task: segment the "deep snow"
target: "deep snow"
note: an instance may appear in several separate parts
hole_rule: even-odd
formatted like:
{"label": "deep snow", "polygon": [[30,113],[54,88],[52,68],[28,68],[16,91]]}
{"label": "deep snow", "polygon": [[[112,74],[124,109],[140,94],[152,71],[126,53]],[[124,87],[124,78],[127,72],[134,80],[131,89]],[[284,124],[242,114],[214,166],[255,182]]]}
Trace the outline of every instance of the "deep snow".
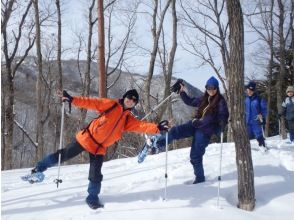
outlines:
{"label": "deep snow", "polygon": [[54,180],[57,174],[57,167],[52,168],[45,172],[46,176],[44,182],[32,185],[26,182],[21,181],[20,176],[28,173],[31,169],[21,169],[1,172],[1,197],[2,219],[41,220],[45,219],[64,220],[80,219],[119,220],[127,219],[146,220],[154,219],[167,220],[223,219],[244,220],[267,220],[271,219],[284,220],[292,220],[294,213],[294,145],[288,144],[276,137],[266,139],[271,149],[266,155],[257,150],[257,141],[251,141],[255,178],[256,207],[253,213],[236,208],[237,200],[237,179],[234,143],[223,143],[222,176],[220,195],[220,206],[217,208],[217,193],[218,185],[220,144],[210,144],[207,149],[204,160],[204,165],[207,181],[204,183],[195,185],[187,184],[193,180],[193,172],[189,160],[189,148],[171,151],[168,154],[168,176],[167,201],[163,201],[165,181],[165,153],[154,155],[149,155],[142,164],[137,164],[137,158],[120,159],[104,163],[103,168],[104,178],[100,198],[105,205],[104,209],[94,211],[88,208],[84,201],[87,194],[87,185],[88,165],[73,165],[61,167],[61,177],[63,181],[57,190]]}

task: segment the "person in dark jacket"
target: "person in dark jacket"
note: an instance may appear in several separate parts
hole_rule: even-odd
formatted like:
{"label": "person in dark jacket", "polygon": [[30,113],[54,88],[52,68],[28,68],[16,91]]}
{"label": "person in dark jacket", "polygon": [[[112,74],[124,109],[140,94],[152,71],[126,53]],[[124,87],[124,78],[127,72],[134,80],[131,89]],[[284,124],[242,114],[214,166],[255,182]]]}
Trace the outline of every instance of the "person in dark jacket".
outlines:
{"label": "person in dark jacket", "polygon": [[286,119],[290,136],[290,140],[294,145],[294,88],[293,86],[289,86],[286,91],[287,96],[283,103],[282,104],[282,115],[284,115]]}
{"label": "person in dark jacket", "polygon": [[265,124],[266,120],[265,120],[267,113],[267,105],[266,101],[257,94],[256,89],[256,84],[254,81],[250,81],[246,86],[245,109],[246,120],[247,132],[249,136],[249,139],[256,139],[262,151],[266,151],[267,147],[265,143],[265,140],[263,132],[263,127]]}
{"label": "person in dark jacket", "polygon": [[[184,90],[184,86],[180,80],[178,92],[184,102],[184,103],[197,109],[195,118],[183,124],[172,127],[168,133],[168,141],[169,143],[175,140],[191,137],[193,137],[190,153],[190,161],[193,167],[195,176],[194,184],[200,183],[205,181],[205,177],[203,165],[203,156],[213,134],[219,134],[219,130],[223,131],[228,121],[229,114],[228,111],[227,104],[224,98],[220,93],[218,80],[212,76],[207,82],[205,86],[206,90],[203,96],[190,98]],[[154,144],[160,151],[164,150],[165,142],[165,135],[158,135]]]}

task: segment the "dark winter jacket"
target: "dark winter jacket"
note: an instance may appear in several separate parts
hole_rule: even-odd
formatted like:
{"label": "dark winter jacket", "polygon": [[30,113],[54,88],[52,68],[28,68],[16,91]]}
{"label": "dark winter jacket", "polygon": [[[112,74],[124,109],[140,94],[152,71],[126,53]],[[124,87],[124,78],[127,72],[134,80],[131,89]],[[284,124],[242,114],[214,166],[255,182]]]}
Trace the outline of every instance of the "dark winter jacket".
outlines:
{"label": "dark winter jacket", "polygon": [[[215,134],[213,133],[218,133],[220,129],[220,123],[227,123],[229,115],[228,111],[227,104],[224,98],[220,94],[221,98],[217,105],[217,109],[218,110],[213,113],[209,112],[204,115],[200,120],[197,120],[197,123],[193,123],[195,127],[201,129],[205,134],[210,135]],[[192,98],[188,96],[185,92],[181,92],[180,95],[185,104],[198,108],[200,105],[202,101],[203,97],[196,97]]]}
{"label": "dark winter jacket", "polygon": [[292,97],[287,97],[282,104],[282,113],[286,118],[288,120],[294,120],[294,96]]}
{"label": "dark winter jacket", "polygon": [[260,97],[256,94],[252,95],[254,96],[246,96],[245,101],[245,110],[246,120],[246,124],[257,124],[258,122],[257,115],[261,114],[265,122],[265,119],[267,115],[267,104],[265,100]]}

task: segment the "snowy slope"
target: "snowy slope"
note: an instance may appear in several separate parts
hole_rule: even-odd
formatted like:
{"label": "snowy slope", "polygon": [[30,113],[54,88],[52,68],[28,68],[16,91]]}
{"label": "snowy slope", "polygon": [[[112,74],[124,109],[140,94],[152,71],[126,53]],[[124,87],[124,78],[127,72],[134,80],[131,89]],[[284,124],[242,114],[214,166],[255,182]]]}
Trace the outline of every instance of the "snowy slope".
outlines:
{"label": "snowy slope", "polygon": [[281,220],[291,220],[294,214],[294,145],[286,144],[277,138],[273,138],[266,141],[272,147],[269,153],[263,154],[257,150],[256,141],[252,141],[252,153],[255,173],[256,209],[252,212],[246,212],[235,207],[237,200],[237,183],[234,145],[230,143],[223,144],[223,156],[220,207],[216,207],[217,199],[217,191],[218,183],[217,178],[219,170],[219,144],[212,144],[208,146],[204,161],[204,165],[207,179],[205,183],[194,185],[186,184],[193,179],[193,172],[189,160],[189,148],[168,152],[168,174],[167,201],[163,201],[165,180],[164,176],[165,170],[165,153],[148,157],[144,163],[138,165],[137,158],[131,158],[116,160],[104,163],[103,168],[104,179],[100,198],[105,204],[105,208],[95,211],[88,208],[84,201],[87,194],[87,185],[88,165],[80,165],[62,166],[61,171],[63,182],[57,189],[53,181],[56,177],[57,169],[52,167],[45,173],[46,177],[43,183],[31,185],[21,181],[19,177],[29,172],[29,168],[2,172],[1,202],[2,214],[2,219],[41,220],[45,219],[64,220],[74,219],[79,220],[85,219],[114,220],[147,220],[156,219],[165,220],[226,219],[241,220],[245,219],[264,220],[274,219]]}

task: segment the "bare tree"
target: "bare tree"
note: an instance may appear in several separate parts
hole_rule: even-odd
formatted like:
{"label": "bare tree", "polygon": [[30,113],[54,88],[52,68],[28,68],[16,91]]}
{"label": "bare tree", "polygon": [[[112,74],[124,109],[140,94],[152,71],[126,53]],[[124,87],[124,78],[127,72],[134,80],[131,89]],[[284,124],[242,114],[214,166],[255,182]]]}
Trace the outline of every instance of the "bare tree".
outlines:
{"label": "bare tree", "polygon": [[[19,67],[27,56],[29,52],[33,46],[36,38],[32,36],[32,30],[35,24],[27,22],[28,18],[28,14],[31,8],[32,2],[30,1],[24,6],[24,10],[17,25],[17,28],[10,32],[7,25],[9,23],[12,13],[19,15],[20,11],[17,10],[23,5],[19,4],[16,5],[16,1],[12,0],[10,1],[2,1],[1,16],[2,16],[1,23],[1,31],[3,40],[2,49],[4,56],[5,66],[2,70],[1,78],[2,84],[1,93],[2,91],[1,102],[2,112],[1,117],[2,125],[1,129],[2,143],[1,141],[2,147],[1,151],[2,155],[2,169],[11,169],[13,164],[12,158],[13,140],[13,133],[14,111],[15,94],[14,89],[14,80],[16,72]],[[25,35],[24,34],[25,27],[29,28],[26,41],[26,46],[24,50],[21,50],[19,44],[20,46],[21,41]],[[22,53],[21,55],[17,56],[18,53]]]}
{"label": "bare tree", "polygon": [[42,64],[43,66],[41,47],[41,28],[39,10],[39,4],[38,0],[33,0],[34,9],[35,13],[36,41],[37,56],[37,60],[38,72],[36,89],[37,101],[37,118],[36,120],[37,124],[36,128],[37,128],[36,142],[38,143],[38,146],[36,154],[36,159],[39,160],[43,157],[44,139],[43,135],[44,133],[44,124],[43,115],[44,107],[43,103],[44,99],[44,90],[43,73],[43,69]]}
{"label": "bare tree", "polygon": [[227,0],[227,6],[229,25],[230,32],[229,43],[230,49],[228,67],[229,79],[230,117],[233,130],[233,135],[235,142],[236,158],[238,177],[238,207],[245,210],[252,211],[255,206],[254,172],[252,162],[250,143],[247,137],[247,132],[243,115],[244,115],[244,97],[243,93],[244,79],[244,39],[243,16],[241,6],[239,0]]}
{"label": "bare tree", "polygon": [[[57,90],[61,91],[63,90],[62,71],[62,62],[61,58],[62,54],[62,39],[61,41],[62,33],[62,26],[61,13],[61,9],[60,0],[56,0],[55,2],[57,13],[57,64],[58,68],[57,72],[56,87]],[[55,123],[55,147],[57,151],[58,145],[57,147],[58,138],[62,138],[60,136],[61,113],[61,112],[58,107],[61,106],[62,100],[58,97],[56,101],[59,105],[56,109],[55,112],[56,112]]]}
{"label": "bare tree", "polygon": [[105,97],[107,96],[106,91],[106,80],[105,61],[105,41],[104,22],[104,13],[103,0],[97,0],[98,16],[98,62],[99,82],[99,87],[98,89],[100,98],[101,97]]}
{"label": "bare tree", "polygon": [[[285,46],[284,29],[285,15],[284,8],[284,4],[282,0],[278,0],[279,14],[279,35],[278,33],[279,39],[279,57],[280,65],[279,72],[276,85],[277,95],[277,108],[281,113],[281,107],[283,100],[283,92],[284,94],[283,86],[285,83],[286,68],[285,65],[286,61]],[[281,120],[281,133],[284,140],[287,136],[286,132],[285,127],[285,120]]]}
{"label": "bare tree", "polygon": [[[177,47],[177,20],[176,5],[176,1],[172,0],[171,4],[172,12],[172,46],[170,50],[169,56],[167,56],[166,47],[164,37],[164,31],[162,31],[163,43],[163,52],[161,53],[159,49],[159,52],[160,58],[164,76],[165,82],[164,96],[163,100],[164,99],[170,95],[170,88],[171,80],[173,72],[174,61]],[[169,101],[162,105],[158,112],[156,121],[160,121],[167,108],[168,112],[169,118],[172,118],[172,107],[171,109],[172,104],[171,101]]]}
{"label": "bare tree", "polygon": [[158,49],[159,41],[165,16],[166,12],[170,5],[171,1],[172,0],[167,0],[165,5],[160,15],[159,25],[157,26],[158,7],[158,0],[154,0],[154,6],[152,18],[153,19],[152,28],[151,32],[152,32],[153,41],[153,45],[152,47],[149,68],[146,81],[145,84],[145,102],[146,100],[145,106],[145,110],[147,113],[150,109],[150,99],[151,81],[153,76],[156,58],[157,53]]}
{"label": "bare tree", "polygon": [[[226,95],[227,93],[227,88],[225,79],[228,78],[228,60],[227,35],[228,22],[224,21],[223,13],[225,4],[225,0],[219,1],[215,0],[201,1],[194,1],[196,2],[187,1],[184,5],[183,0],[180,0],[181,8],[183,9],[184,13],[181,18],[183,27],[187,28],[186,34],[184,31],[185,42],[190,47],[183,46],[185,50],[199,58],[205,63],[201,64],[209,64],[216,74],[221,81]],[[215,61],[218,54],[215,53],[216,46],[219,49],[222,61],[222,64],[216,63]],[[191,29],[193,32],[193,38],[191,35]],[[198,31],[196,34],[194,30]]]}
{"label": "bare tree", "polygon": [[[130,42],[132,31],[135,25],[136,19],[136,13],[138,5],[136,2],[134,6],[128,5],[129,9],[125,13],[125,9],[121,8],[122,6],[113,2],[110,6],[108,3],[108,7],[104,15],[107,17],[108,28],[107,26],[107,51],[106,60],[107,82],[107,93],[116,83],[119,79],[122,72],[122,67],[124,64],[126,57],[127,50],[130,44]],[[113,27],[113,19],[115,13],[117,18],[119,16],[121,17],[122,25],[126,27],[125,30],[125,35],[121,34],[123,37],[121,40],[116,38],[117,44],[115,41],[115,37],[112,32]],[[114,78],[110,80],[111,76],[118,72]],[[109,68],[111,63],[115,63],[113,67]]]}

